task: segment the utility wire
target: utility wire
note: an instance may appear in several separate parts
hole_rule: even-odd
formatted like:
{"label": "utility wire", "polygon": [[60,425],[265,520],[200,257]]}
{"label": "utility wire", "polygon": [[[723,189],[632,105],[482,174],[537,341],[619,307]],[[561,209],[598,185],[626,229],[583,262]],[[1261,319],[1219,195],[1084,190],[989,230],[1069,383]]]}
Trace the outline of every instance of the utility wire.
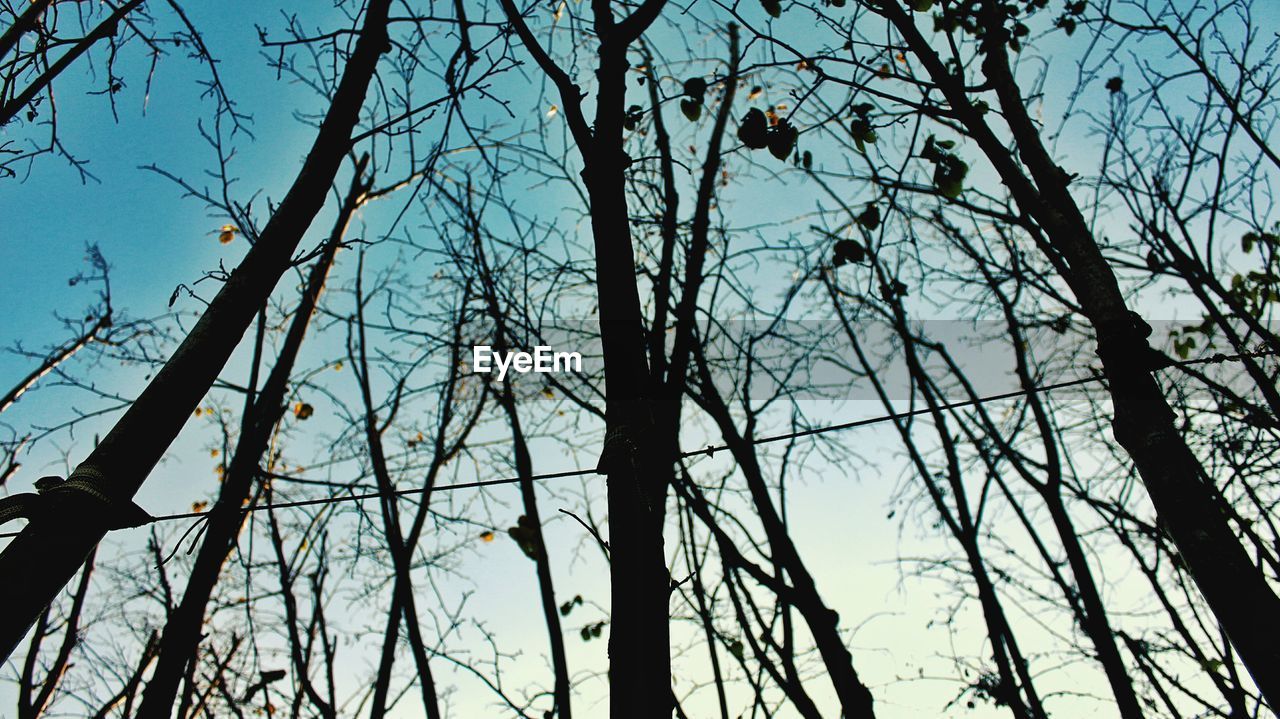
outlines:
{"label": "utility wire", "polygon": [[[1104,381],[1104,376],[1095,374],[1087,377],[959,401],[942,403],[932,408],[923,408],[893,413],[837,424],[744,440],[747,446],[760,445],[852,429],[909,418],[937,411],[946,411],[1037,394],[1041,394]],[[383,498],[397,498],[443,491],[451,491],[514,484],[523,481],[521,477],[501,478],[385,492],[373,491],[364,493],[250,506],[241,508],[242,512],[295,508]],[[1259,349],[1255,351],[1229,355],[1220,353],[1202,358],[1173,362],[1159,369],[1241,361],[1247,357],[1252,358],[1276,355],[1274,350]],[[568,471],[531,475],[527,480],[537,481],[598,474],[597,469],[577,469]],[[155,516],[141,526],[167,521],[205,518],[212,510],[199,511]],[[712,444],[702,449],[680,452],[678,459],[712,455],[731,448],[728,444]],[[20,533],[0,533],[0,538],[12,538]],[[272,474],[274,479],[287,480],[291,478]],[[360,485],[350,485],[351,489],[365,487]]]}

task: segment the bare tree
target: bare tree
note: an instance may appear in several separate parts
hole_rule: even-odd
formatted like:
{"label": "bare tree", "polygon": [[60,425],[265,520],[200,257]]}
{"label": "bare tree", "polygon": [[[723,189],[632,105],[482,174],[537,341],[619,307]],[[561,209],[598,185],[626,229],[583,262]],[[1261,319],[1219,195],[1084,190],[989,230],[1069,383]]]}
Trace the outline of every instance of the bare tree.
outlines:
{"label": "bare tree", "polygon": [[595,251],[596,281],[606,376],[605,383],[607,435],[598,470],[608,476],[611,571],[610,698],[611,716],[668,716],[672,709],[668,628],[669,580],[663,548],[664,503],[671,480],[676,432],[658,401],[663,398],[659,376],[648,366],[639,295],[634,275],[634,258],[624,176],[630,161],[623,148],[629,50],[662,11],[664,0],[647,0],[620,20],[611,2],[592,4],[597,63],[594,124],[587,124],[579,85],[549,56],[524,19],[524,12],[510,0],[502,1],[504,12],[524,47],[555,86],[578,151],[584,163],[583,178],[588,194]]}
{"label": "bare tree", "polygon": [[322,204],[348,145],[368,86],[387,43],[386,24],[387,2],[371,3],[362,33],[343,71],[343,77],[302,171],[242,264],[234,271],[195,327],[158,374],[64,486],[48,498],[49,509],[33,521],[0,555],[0,574],[29,588],[20,595],[7,595],[0,611],[4,618],[0,641],[6,656],[107,530],[122,523],[124,510],[150,470],[198,404],[277,281],[292,263],[292,253]]}

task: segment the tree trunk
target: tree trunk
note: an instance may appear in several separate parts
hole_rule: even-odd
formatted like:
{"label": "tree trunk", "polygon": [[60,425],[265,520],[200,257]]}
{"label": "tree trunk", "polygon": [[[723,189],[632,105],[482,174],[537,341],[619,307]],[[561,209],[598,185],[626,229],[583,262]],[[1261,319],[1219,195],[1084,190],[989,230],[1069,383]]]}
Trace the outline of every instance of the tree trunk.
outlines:
{"label": "tree trunk", "polygon": [[594,239],[598,299],[606,378],[606,439],[599,469],[607,475],[611,569],[611,604],[609,645],[611,717],[668,717],[674,710],[670,684],[669,621],[670,576],[665,562],[663,530],[666,495],[673,476],[673,455],[659,437],[669,434],[655,424],[656,384],[647,364],[625,183],[629,159],[623,151],[622,125],[629,66],[626,44],[614,44],[607,32],[599,50],[598,89],[594,142],[590,148],[582,148]]}
{"label": "tree trunk", "polygon": [[955,114],[990,161],[1020,208],[1034,219],[1044,233],[1043,250],[1059,260],[1058,265],[1096,333],[1098,349],[1114,408],[1112,427],[1116,439],[1133,460],[1155,508],[1202,593],[1271,707],[1280,702],[1280,645],[1265,631],[1280,614],[1280,600],[1248,555],[1216,503],[1201,466],[1173,423],[1176,417],[1153,376],[1146,334],[1127,306],[1117,280],[1090,231],[1089,226],[1069,190],[1067,174],[1052,161],[1027,110],[1009,66],[1006,47],[1009,35],[993,4],[986,2],[983,73],[998,97],[1003,116],[1016,142],[1017,155],[993,132],[966,93],[961,81],[950,73],[902,7],[889,1],[878,7],[892,21],[941,90]]}
{"label": "tree trunk", "polygon": [[204,537],[181,601],[167,620],[161,636],[157,667],[144,692],[136,719],[165,719],[170,716],[185,667],[194,660],[208,603],[227,557],[233,549],[246,515],[242,507],[251,494],[254,481],[259,475],[260,462],[267,450],[275,427],[284,411],[289,379],[311,318],[347,226],[367,188],[361,177],[367,160],[367,154],[357,167],[355,176],[327,244],[313,265],[280,353],[244,424],[216,503],[209,513]]}
{"label": "tree trunk", "polygon": [[313,145],[295,181],[249,253],[209,305],[194,328],[147,387],[70,478],[82,490],[51,493],[42,516],[34,518],[0,555],[0,575],[9,586],[21,586],[25,591],[0,593],[0,651],[6,659],[22,636],[73,575],[113,522],[116,508],[129,503],[217,377],[245,331],[292,260],[292,254],[321,207],[345,155],[379,57],[388,48],[387,15],[390,0],[370,0],[362,30]]}

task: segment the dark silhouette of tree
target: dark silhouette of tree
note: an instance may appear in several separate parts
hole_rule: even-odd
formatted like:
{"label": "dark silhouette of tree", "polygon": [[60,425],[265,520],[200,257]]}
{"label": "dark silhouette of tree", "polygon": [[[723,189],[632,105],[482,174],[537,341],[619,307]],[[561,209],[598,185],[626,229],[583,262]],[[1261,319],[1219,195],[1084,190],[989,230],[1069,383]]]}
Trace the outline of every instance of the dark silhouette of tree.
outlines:
{"label": "dark silhouette of tree", "polygon": [[503,0],[503,9],[522,45],[555,86],[576,147],[584,163],[582,176],[588,197],[595,254],[597,291],[604,361],[607,435],[598,467],[608,481],[611,571],[610,702],[612,716],[668,716],[672,712],[668,616],[670,581],[664,555],[663,526],[678,427],[678,412],[673,418],[657,368],[648,366],[626,194],[626,171],[631,162],[623,147],[630,49],[663,10],[664,0],[647,0],[619,20],[611,2],[597,2],[591,6],[596,58],[595,119],[587,124],[579,85],[549,56],[524,19],[524,12],[510,0]]}
{"label": "dark silhouette of tree", "polygon": [[387,43],[386,24],[387,3],[371,3],[361,35],[343,71],[343,77],[302,171],[241,265],[234,271],[195,327],[140,396],[71,477],[68,489],[47,498],[48,509],[0,554],[0,574],[27,588],[24,593],[6,595],[0,608],[0,642],[6,656],[109,528],[119,524],[122,510],[200,401],[277,281],[292,263],[292,254],[322,204],[348,145],[368,86]]}
{"label": "dark silhouette of tree", "polygon": [[[1270,717],[1279,661],[1267,634],[1280,578],[1276,363],[1277,227],[1269,191],[1280,165],[1271,146],[1276,44],[1251,3],[884,0],[670,6],[661,1],[395,7],[376,1],[334,6],[328,32],[286,11],[283,34],[256,33],[269,70],[328,102],[305,164],[282,203],[234,197],[236,142],[252,138],[228,88],[238,84],[181,5],[97,7],[75,33],[66,3],[30,3],[0,37],[0,105],[24,99],[5,131],[34,132],[22,112],[51,109],[53,80],[92,64],[124,34],[148,46],[152,23],[175,21],[216,110],[198,129],[216,153],[208,188],[154,164],[143,169],[173,181],[253,246],[239,268],[203,277],[222,289],[136,402],[99,386],[100,358],[150,364],[167,319],[128,327],[108,290],[90,312],[64,322],[64,344],[35,349],[0,404],[12,440],[0,445],[0,483],[17,476],[26,447],[125,406],[129,409],[65,483],[53,476],[0,510],[19,506],[29,525],[0,554],[0,576],[33,589],[5,596],[0,621],[11,647],[17,716],[373,716],[490,713],[542,719],[609,711],[610,716],[896,716],[895,699],[929,686],[942,715],[984,709],[1025,719],[1067,715]],[[195,409],[221,484],[193,488],[214,502],[156,522],[129,503]],[[584,351],[582,373],[481,375],[468,367],[473,345],[505,352],[547,345]],[[865,585],[858,569],[894,549],[829,539],[859,534],[863,488],[889,496],[881,531],[899,530],[898,587]],[[53,428],[21,428],[23,409],[63,384],[110,408],[57,407]],[[928,627],[925,644],[868,646],[861,631],[891,614]],[[98,543],[109,529],[149,523],[150,541],[133,552]],[[300,254],[303,235],[328,203],[327,236]],[[837,489],[843,506],[813,507],[812,491]],[[512,639],[478,605],[526,626]],[[908,615],[880,598],[893,591],[929,616]],[[274,287],[294,270],[298,292]]]}
{"label": "dark silhouette of tree", "polygon": [[354,212],[366,198],[370,189],[364,176],[369,161],[367,155],[356,165],[352,182],[329,237],[311,268],[283,345],[261,388],[251,388],[234,454],[224,473],[218,499],[207,517],[201,548],[191,572],[181,601],[168,619],[161,635],[156,671],[146,685],[137,716],[168,717],[172,710],[187,663],[195,658],[207,605],[228,554],[232,551],[245,518],[242,508],[250,499],[263,457],[267,453],[272,434],[288,406],[289,379],[318,300]]}

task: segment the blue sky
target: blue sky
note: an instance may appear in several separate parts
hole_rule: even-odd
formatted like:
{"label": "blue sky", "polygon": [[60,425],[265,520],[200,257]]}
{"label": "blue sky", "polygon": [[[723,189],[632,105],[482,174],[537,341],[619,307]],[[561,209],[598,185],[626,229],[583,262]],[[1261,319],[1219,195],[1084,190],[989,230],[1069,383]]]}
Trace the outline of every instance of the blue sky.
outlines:
{"label": "blue sky", "polygon": [[[173,289],[221,265],[231,268],[244,255],[244,240],[219,245],[216,231],[225,222],[160,175],[137,168],[153,163],[200,186],[215,156],[196,130],[214,106],[196,84],[208,71],[178,50],[161,61],[143,113],[144,61],[135,45],[123,57],[127,87],[118,95],[119,123],[104,98],[83,95],[96,86],[74,71],[58,83],[65,111],[58,129],[63,143],[102,181],[81,183],[78,173],[58,157],[39,157],[24,181],[0,180],[0,302],[12,309],[0,326],[0,347],[20,342],[31,350],[66,339],[51,319],[55,312],[76,313],[92,300],[89,291],[65,281],[82,269],[85,243],[97,243],[110,263],[117,310],[138,318],[163,315]],[[795,479],[791,508],[795,538],[846,629],[857,625],[855,659],[889,718],[934,717],[956,686],[930,677],[955,671],[940,657],[950,651],[947,629],[935,623],[956,588],[904,580],[896,559],[939,551],[924,518],[901,525],[887,516],[902,475],[892,434],[873,428],[849,436],[855,458],[813,462],[820,471]],[[237,137],[235,172],[245,193],[262,187],[259,216],[267,198],[281,198],[311,141],[313,130],[295,117],[296,110],[320,111],[324,102],[309,88],[274,76],[259,52],[256,27],[281,28],[281,14],[262,3],[240,2],[186,8],[220,62],[218,70],[241,111],[252,115],[253,138]],[[526,654],[514,677],[544,677],[543,642],[531,565],[508,540],[464,551],[461,576],[440,591],[453,602],[470,591],[467,609]],[[144,490],[139,502],[154,513],[181,511],[214,491],[208,422],[191,422]],[[548,526],[550,546],[579,548],[556,565],[558,589],[566,599],[577,593],[605,605],[607,570],[575,524],[561,518]],[[809,200],[800,189],[761,184],[737,193],[732,209],[737,223],[767,222]],[[89,424],[78,436],[41,444],[11,489],[22,489],[46,471],[62,471],[63,456],[80,457],[106,420]],[[536,94],[540,83],[514,73],[500,81],[518,117],[504,121],[508,132],[545,122],[557,136],[562,129]],[[511,177],[508,192],[528,201],[545,221],[573,222],[575,198],[565,187],[536,188],[534,178]],[[22,401],[9,420],[18,425],[51,421],[64,415],[57,390],[37,390]],[[883,408],[872,402],[807,403],[811,417],[840,421],[879,414]],[[454,700],[460,716],[484,716],[492,699],[462,673],[452,674],[461,688]],[[536,471],[549,472],[589,465],[593,460],[545,442],[536,456]],[[568,621],[570,660],[575,668],[603,671],[604,641],[579,642]],[[487,493],[495,529],[502,530],[520,513],[514,487]],[[128,395],[144,381],[138,369],[106,367],[92,370],[94,380]],[[578,479],[541,489],[544,517],[574,505]],[[349,236],[376,235],[400,202],[363,210]],[[979,655],[983,652],[978,618],[966,609],[959,622],[965,629],[957,654]],[[0,352],[0,386],[30,370],[30,359]],[[340,13],[324,2],[306,8],[308,28],[340,25]],[[331,332],[309,348],[303,364],[331,356],[342,335]],[[790,277],[771,266],[759,270],[761,296],[784,286]],[[601,704],[603,679],[582,684],[589,717]],[[303,244],[311,247],[328,232],[331,206],[316,221]],[[678,678],[697,674],[700,656],[677,657]],[[188,324],[201,303],[182,296],[173,307]],[[490,467],[459,466],[458,480],[494,475]],[[338,282],[350,279],[354,253],[339,256]],[[344,617],[351,629],[378,626],[378,617]],[[326,383],[351,391],[351,378],[335,372]],[[142,532],[120,536],[120,548],[137,548]],[[1070,70],[1070,59],[1055,57],[1054,78]],[[225,376],[242,377],[243,358],[237,358]],[[1035,617],[1022,617],[1019,626],[1035,636]],[[331,407],[319,398],[316,430]],[[161,10],[158,26],[172,29],[174,17]],[[1051,83],[1047,116],[1060,109]],[[298,443],[324,446],[323,431]],[[288,298],[295,282],[283,280],[278,296]],[[3,131],[22,138],[31,129],[19,125]],[[7,684],[0,688],[0,706],[10,706]],[[995,714],[981,709],[961,714],[977,718]],[[206,298],[214,291],[207,282],[196,288]],[[358,647],[351,662],[368,662]],[[895,682],[920,670],[924,678]],[[673,109],[666,122],[684,123]],[[389,250],[376,262],[392,263]],[[472,632],[462,644],[474,650]],[[1088,142],[1083,132],[1072,142]]]}

